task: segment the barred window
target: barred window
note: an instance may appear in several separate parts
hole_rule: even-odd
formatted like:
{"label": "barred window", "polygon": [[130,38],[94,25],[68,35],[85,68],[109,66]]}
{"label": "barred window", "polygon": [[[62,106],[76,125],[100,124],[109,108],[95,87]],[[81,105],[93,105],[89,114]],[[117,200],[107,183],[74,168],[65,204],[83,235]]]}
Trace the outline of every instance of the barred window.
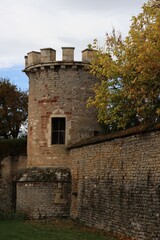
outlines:
{"label": "barred window", "polygon": [[66,119],[63,117],[56,117],[52,118],[52,136],[51,143],[54,144],[65,144],[65,135],[66,123]]}

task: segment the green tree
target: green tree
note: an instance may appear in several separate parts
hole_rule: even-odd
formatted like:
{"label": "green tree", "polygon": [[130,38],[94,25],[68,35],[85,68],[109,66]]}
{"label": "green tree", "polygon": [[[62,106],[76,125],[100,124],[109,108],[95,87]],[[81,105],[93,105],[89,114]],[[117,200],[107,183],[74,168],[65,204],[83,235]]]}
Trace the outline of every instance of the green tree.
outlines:
{"label": "green tree", "polygon": [[88,102],[88,106],[95,106],[98,110],[98,121],[106,126],[109,131],[122,129],[144,123],[149,124],[154,124],[160,120],[160,6],[159,1],[151,0],[142,6],[142,13],[135,17],[133,17],[128,36],[123,41],[121,34],[116,32],[115,30],[110,34],[106,34],[106,44],[104,49],[99,49],[95,53],[95,58],[90,67],[91,73],[97,76],[100,81],[94,88],[95,96],[94,98],[90,98]]}
{"label": "green tree", "polygon": [[21,125],[26,121],[27,117],[27,108],[28,98],[27,93],[20,90],[18,90],[16,86],[10,83],[10,81],[2,78],[0,80],[0,136],[5,138],[9,138],[9,137],[13,138],[17,138]]}

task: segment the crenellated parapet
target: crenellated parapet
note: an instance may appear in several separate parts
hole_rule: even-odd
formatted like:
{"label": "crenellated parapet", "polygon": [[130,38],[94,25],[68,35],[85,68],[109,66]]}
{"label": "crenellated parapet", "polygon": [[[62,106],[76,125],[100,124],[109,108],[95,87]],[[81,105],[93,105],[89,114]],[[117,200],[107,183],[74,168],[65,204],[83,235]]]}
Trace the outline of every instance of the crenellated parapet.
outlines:
{"label": "crenellated parapet", "polygon": [[54,65],[61,65],[63,66],[68,65],[81,66],[85,65],[89,63],[93,60],[95,52],[94,50],[90,49],[86,49],[82,51],[82,61],[74,61],[74,47],[62,47],[62,59],[61,61],[57,61],[56,58],[56,50],[51,48],[46,48],[40,49],[40,52],[34,51],[29,52],[25,58],[25,72],[28,72],[38,67],[53,66],[54,68]]}

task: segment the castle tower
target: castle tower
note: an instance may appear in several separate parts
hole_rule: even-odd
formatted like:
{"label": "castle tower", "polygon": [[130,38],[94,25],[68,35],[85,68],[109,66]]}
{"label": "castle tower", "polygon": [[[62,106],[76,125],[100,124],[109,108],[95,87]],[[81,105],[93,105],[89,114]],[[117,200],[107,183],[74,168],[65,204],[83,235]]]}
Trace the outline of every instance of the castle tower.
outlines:
{"label": "castle tower", "polygon": [[62,61],[56,61],[56,50],[49,48],[41,49],[41,52],[30,52],[25,59],[25,67],[24,71],[29,77],[29,115],[28,138],[28,167],[45,167],[49,166],[60,167],[70,167],[70,161],[68,155],[67,146],[84,138],[93,136],[95,132],[99,130],[96,118],[96,112],[92,109],[88,109],[86,106],[87,99],[93,95],[92,88],[96,81],[95,77],[90,74],[87,69],[88,64],[94,56],[94,52],[89,49],[82,50],[82,61],[74,61],[74,48],[68,47],[62,47]]}
{"label": "castle tower", "polygon": [[94,52],[89,49],[82,51],[82,61],[74,61],[74,48],[62,48],[62,61],[56,61],[56,50],[49,48],[41,49],[41,52],[30,52],[25,58],[25,67],[24,72],[29,76],[29,82],[28,129],[28,167],[25,173],[17,183],[17,211],[25,212],[28,216],[35,219],[68,216],[70,215],[71,197],[71,186],[76,185],[75,180],[71,176],[72,165],[69,156],[68,146],[82,139],[93,136],[95,132],[100,131],[97,121],[95,111],[86,107],[87,99],[93,94],[92,87],[96,82],[96,78],[91,75],[87,69],[87,66],[94,56]]}

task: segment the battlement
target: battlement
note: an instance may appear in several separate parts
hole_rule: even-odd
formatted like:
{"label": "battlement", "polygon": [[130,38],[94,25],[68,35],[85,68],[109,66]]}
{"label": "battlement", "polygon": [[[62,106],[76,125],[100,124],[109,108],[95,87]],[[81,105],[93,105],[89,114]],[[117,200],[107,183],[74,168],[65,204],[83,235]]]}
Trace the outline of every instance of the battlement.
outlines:
{"label": "battlement", "polygon": [[[73,63],[74,61],[74,52],[75,48],[73,47],[62,47],[62,61],[56,61],[56,50],[51,48],[46,48],[40,49],[40,52],[34,51],[29,52],[25,58],[25,68],[26,68],[39,64],[48,64],[60,62],[58,63]],[[82,61],[79,61],[79,63],[89,63],[93,60],[95,52],[95,51],[91,49],[86,49],[82,51]]]}
{"label": "battlement", "polygon": [[76,48],[72,47],[62,47],[62,61],[74,61],[74,49]]}

